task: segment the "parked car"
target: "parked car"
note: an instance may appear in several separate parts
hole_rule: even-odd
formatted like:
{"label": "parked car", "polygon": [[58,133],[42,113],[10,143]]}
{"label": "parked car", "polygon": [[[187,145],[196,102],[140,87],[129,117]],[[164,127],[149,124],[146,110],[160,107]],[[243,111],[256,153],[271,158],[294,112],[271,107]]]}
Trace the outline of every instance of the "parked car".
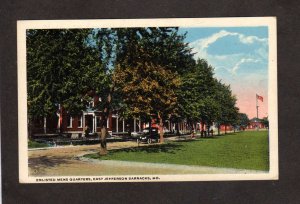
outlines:
{"label": "parked car", "polygon": [[150,135],[149,128],[145,128],[147,129],[144,129],[143,134],[137,138],[137,143],[146,143],[150,144],[154,142],[160,142],[160,135],[158,133],[158,128],[151,128],[151,133]]}
{"label": "parked car", "polygon": [[[152,132],[154,132],[158,133],[158,128],[156,127],[152,127],[152,129],[151,127]],[[150,128],[148,127],[143,129],[143,133],[149,133],[149,130]]]}
{"label": "parked car", "polygon": [[140,137],[143,133],[144,132],[132,132],[131,134],[131,138],[136,139]]}

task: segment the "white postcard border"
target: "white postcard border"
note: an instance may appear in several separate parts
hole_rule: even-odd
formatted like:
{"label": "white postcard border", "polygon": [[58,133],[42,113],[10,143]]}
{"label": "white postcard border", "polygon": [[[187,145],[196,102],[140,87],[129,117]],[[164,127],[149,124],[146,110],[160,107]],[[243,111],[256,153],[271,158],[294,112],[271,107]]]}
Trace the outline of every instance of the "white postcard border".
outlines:
{"label": "white postcard border", "polygon": [[[277,90],[277,46],[276,23],[276,17],[240,17],[236,18],[187,18],[153,19],[125,19],[103,20],[25,20],[17,22],[18,78],[18,117],[19,161],[19,183],[65,183],[98,182],[153,182],[194,181],[210,181],[243,180],[275,180],[279,178],[278,159],[278,113]],[[27,112],[26,57],[26,29],[47,29],[70,28],[106,28],[117,27],[121,28],[128,27],[170,27],[168,26],[193,27],[248,27],[267,26],[269,33],[269,69],[268,88],[269,130],[270,135],[269,139],[270,169],[269,173],[245,174],[191,174],[169,175],[129,175],[107,176],[75,176],[53,177],[49,176],[41,177],[30,177],[28,167],[27,129]],[[144,177],[157,178],[148,180],[138,179],[128,179],[134,177]],[[123,180],[113,179],[118,177],[123,177]],[[112,178],[109,180],[105,180],[105,178]]]}

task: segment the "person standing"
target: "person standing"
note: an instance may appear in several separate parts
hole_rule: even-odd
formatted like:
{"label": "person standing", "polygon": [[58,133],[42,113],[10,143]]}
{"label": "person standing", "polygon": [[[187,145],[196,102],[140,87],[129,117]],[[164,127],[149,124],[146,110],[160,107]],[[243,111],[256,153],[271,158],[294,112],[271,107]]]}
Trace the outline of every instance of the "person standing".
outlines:
{"label": "person standing", "polygon": [[84,136],[87,137],[89,136],[90,129],[88,125],[87,124],[84,128]]}
{"label": "person standing", "polygon": [[192,128],[192,138],[195,138],[195,130],[196,129]]}

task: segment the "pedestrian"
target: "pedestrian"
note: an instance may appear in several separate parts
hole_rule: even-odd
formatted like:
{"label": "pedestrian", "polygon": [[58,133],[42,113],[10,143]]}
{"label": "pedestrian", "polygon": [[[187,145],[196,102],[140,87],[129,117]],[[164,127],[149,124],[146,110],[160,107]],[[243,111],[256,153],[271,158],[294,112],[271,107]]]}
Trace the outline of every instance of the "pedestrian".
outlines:
{"label": "pedestrian", "polygon": [[192,130],[192,138],[195,138],[195,131],[193,127]]}
{"label": "pedestrian", "polygon": [[84,133],[85,137],[88,137],[89,135],[90,129],[88,125],[87,124],[84,128]]}

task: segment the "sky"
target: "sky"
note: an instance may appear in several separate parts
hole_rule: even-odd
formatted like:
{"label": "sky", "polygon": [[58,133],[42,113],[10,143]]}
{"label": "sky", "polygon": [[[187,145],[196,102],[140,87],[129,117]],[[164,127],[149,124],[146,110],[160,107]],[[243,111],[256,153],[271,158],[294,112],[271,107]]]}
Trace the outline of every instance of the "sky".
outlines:
{"label": "sky", "polygon": [[193,50],[195,59],[200,58],[206,59],[210,65],[214,66],[215,77],[226,84],[230,84],[233,93],[237,98],[237,105],[242,113],[246,113],[250,119],[256,116],[256,94],[257,94],[263,97],[263,102],[258,101],[259,109],[259,118],[268,116],[268,51],[268,27],[222,27],[184,28],[182,27],[178,29],[180,34],[187,33],[185,40]]}

